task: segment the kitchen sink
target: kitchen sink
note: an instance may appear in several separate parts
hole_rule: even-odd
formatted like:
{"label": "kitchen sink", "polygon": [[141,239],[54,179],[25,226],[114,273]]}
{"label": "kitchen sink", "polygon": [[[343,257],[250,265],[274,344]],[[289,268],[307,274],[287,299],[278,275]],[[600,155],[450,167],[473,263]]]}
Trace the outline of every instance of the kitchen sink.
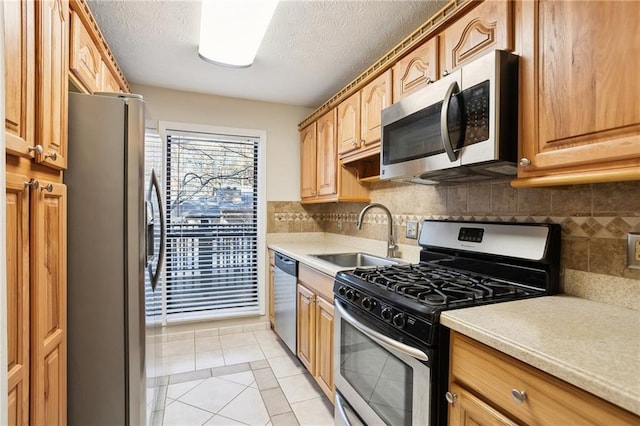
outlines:
{"label": "kitchen sink", "polygon": [[400,261],[361,252],[354,252],[352,253],[339,253],[327,254],[309,255],[311,256],[341,267],[368,267],[392,265],[401,263]]}

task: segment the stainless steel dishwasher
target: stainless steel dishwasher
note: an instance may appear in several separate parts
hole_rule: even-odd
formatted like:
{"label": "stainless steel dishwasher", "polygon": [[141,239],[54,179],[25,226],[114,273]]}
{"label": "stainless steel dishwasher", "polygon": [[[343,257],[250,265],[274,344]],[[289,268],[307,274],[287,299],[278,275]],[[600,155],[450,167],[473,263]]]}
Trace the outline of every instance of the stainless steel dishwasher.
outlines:
{"label": "stainless steel dishwasher", "polygon": [[290,349],[295,356],[296,354],[297,310],[297,261],[280,253],[276,252],[275,257],[274,288],[274,309],[275,323],[274,327],[275,331]]}

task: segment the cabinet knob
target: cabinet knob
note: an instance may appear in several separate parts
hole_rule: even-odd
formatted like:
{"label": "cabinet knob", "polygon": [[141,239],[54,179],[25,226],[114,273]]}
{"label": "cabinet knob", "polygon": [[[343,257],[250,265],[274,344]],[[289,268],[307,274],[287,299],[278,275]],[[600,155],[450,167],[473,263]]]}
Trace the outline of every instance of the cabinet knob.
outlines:
{"label": "cabinet knob", "polygon": [[39,186],[39,181],[35,179],[31,179],[27,182],[24,182],[24,186],[31,189],[37,189]]}
{"label": "cabinet knob", "polygon": [[519,164],[522,167],[527,167],[531,165],[531,160],[525,157],[524,157],[520,159]]}
{"label": "cabinet knob", "polygon": [[49,184],[41,186],[40,189],[43,191],[52,192],[53,190],[53,186],[50,182]]}
{"label": "cabinet knob", "polygon": [[28,147],[28,152],[35,152],[35,153],[40,155],[43,153],[43,149],[42,145],[39,144],[31,147]]}
{"label": "cabinet knob", "polygon": [[434,80],[429,77],[427,77],[425,84],[428,85],[434,83]]}
{"label": "cabinet knob", "polygon": [[458,394],[447,391],[445,395],[445,398],[448,403],[451,404],[455,403],[457,399],[457,395]]}
{"label": "cabinet knob", "polygon": [[50,153],[44,155],[44,158],[49,158],[53,161],[56,161],[57,157],[57,153],[55,151],[51,151]]}
{"label": "cabinet knob", "polygon": [[357,146],[357,142],[354,140],[353,139],[352,144],[353,146]]}
{"label": "cabinet knob", "polygon": [[527,398],[527,393],[523,390],[519,390],[515,388],[511,390],[511,396],[514,402],[518,403],[519,404],[523,403]]}
{"label": "cabinet knob", "polygon": [[449,75],[449,71],[445,69],[444,71],[443,69],[442,75],[443,77]]}

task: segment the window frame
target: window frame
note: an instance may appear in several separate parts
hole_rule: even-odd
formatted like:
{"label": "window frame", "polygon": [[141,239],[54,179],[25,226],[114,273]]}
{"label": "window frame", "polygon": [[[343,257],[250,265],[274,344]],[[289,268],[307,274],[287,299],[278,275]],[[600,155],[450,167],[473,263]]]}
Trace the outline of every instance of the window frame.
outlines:
{"label": "window frame", "polygon": [[[161,137],[164,149],[163,156],[163,169],[161,186],[166,187],[166,177],[167,161],[166,156],[167,134],[173,132],[221,134],[226,135],[258,138],[258,157],[257,162],[258,166],[257,203],[257,256],[258,280],[258,314],[251,314],[243,313],[227,315],[220,319],[254,316],[264,316],[266,312],[266,244],[267,186],[266,159],[268,139],[266,130],[256,129],[227,127],[192,123],[167,121],[159,120],[157,127],[158,133]],[[176,323],[194,321],[203,321],[202,317],[195,316],[191,318],[186,318],[179,320],[172,320],[171,323]],[[162,323],[167,325],[167,315],[163,311]],[[162,288],[163,293],[162,297],[166,301],[166,284]],[[164,284],[166,282],[166,267],[162,272]]]}

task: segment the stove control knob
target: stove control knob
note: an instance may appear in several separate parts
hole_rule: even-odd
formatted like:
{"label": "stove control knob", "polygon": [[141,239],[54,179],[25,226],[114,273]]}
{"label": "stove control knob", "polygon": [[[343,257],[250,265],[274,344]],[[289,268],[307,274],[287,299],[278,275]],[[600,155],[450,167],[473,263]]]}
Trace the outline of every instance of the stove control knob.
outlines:
{"label": "stove control knob", "polygon": [[359,295],[353,290],[352,289],[348,289],[346,292],[346,296],[348,300],[355,301],[358,299]]}
{"label": "stove control knob", "polygon": [[391,308],[387,307],[388,308],[384,308],[381,312],[381,315],[384,320],[388,322],[390,322],[392,318],[392,312]]}
{"label": "stove control knob", "polygon": [[342,296],[345,296],[347,289],[347,287],[345,286],[340,286],[338,289],[338,294]]}
{"label": "stove control knob", "polygon": [[403,328],[405,326],[406,322],[406,315],[402,313],[397,313],[393,318],[393,324],[398,327],[401,328]]}
{"label": "stove control knob", "polygon": [[373,309],[376,305],[376,301],[368,297],[365,297],[362,301],[361,303],[364,309],[369,310]]}

